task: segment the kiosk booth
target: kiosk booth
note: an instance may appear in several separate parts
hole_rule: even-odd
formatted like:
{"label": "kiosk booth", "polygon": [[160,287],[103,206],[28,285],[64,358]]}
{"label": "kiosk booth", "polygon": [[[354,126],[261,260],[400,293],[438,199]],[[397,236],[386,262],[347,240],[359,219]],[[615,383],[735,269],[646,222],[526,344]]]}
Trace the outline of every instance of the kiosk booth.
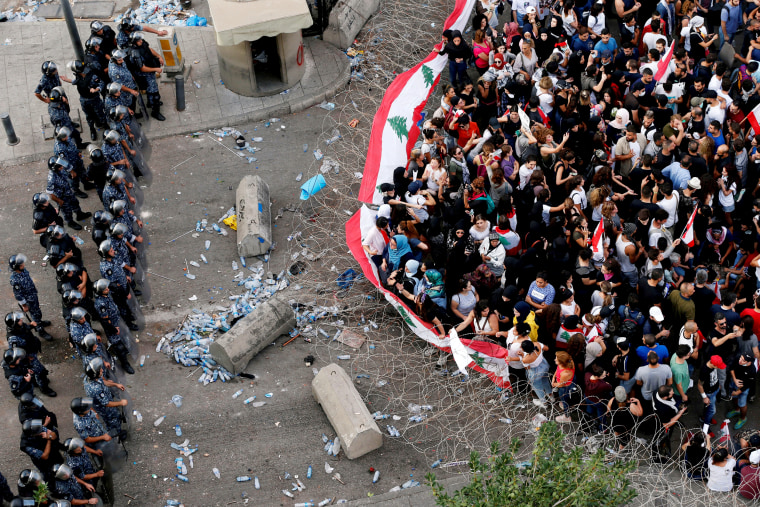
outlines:
{"label": "kiosk booth", "polygon": [[235,93],[246,96],[264,96],[276,94],[293,86],[301,79],[304,73],[304,50],[301,30],[312,25],[312,18],[306,0],[208,0],[216,36],[220,75],[226,87]]}

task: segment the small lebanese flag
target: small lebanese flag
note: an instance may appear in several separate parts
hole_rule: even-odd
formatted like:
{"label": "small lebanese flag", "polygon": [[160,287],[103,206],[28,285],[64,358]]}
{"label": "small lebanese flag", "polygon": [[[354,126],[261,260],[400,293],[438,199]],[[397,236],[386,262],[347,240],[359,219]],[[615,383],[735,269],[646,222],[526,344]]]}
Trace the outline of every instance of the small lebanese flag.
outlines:
{"label": "small lebanese flag", "polygon": [[721,430],[720,439],[725,439],[725,442],[730,442],[730,438],[729,427],[730,420],[728,419],[724,419],[721,425],[720,432]]}
{"label": "small lebanese flag", "polygon": [[603,219],[598,224],[594,234],[591,241],[591,245],[593,253],[600,253],[603,248],[603,243],[602,238],[604,229],[603,228]]}
{"label": "small lebanese flag", "polygon": [[670,73],[669,68],[671,60],[673,55],[675,44],[676,43],[672,43],[666,54],[667,55],[662,56],[657,64],[657,71],[654,76],[654,81],[658,82],[667,78]]}
{"label": "small lebanese flag", "polygon": [[695,237],[693,225],[694,221],[697,211],[696,206],[681,236],[681,240],[689,247],[693,247],[695,243]]}
{"label": "small lebanese flag", "polygon": [[760,133],[760,103],[746,116],[748,121],[752,127],[755,133]]}

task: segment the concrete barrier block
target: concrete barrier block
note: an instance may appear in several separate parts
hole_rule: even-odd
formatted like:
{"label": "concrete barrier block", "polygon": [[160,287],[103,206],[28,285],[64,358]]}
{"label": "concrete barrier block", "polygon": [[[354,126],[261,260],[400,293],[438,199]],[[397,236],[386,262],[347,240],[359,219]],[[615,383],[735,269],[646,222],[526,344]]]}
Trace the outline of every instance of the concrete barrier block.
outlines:
{"label": "concrete barrier block", "polygon": [[284,293],[280,292],[259,306],[252,312],[238,321],[228,332],[222,335],[209,346],[209,351],[215,361],[234,374],[244,371],[247,365],[254,356],[271,343],[279,336],[288,332],[296,325],[295,314]]}
{"label": "concrete barrier block", "polygon": [[315,398],[322,407],[329,420],[340,439],[341,447],[349,459],[355,459],[381,447],[382,443],[382,433],[345,370],[336,364],[332,363],[322,368],[312,381],[312,391]]}
{"label": "concrete barrier block", "polygon": [[269,186],[259,175],[246,175],[241,181],[237,189],[236,196],[237,230],[237,239],[238,255],[245,257],[250,257],[265,254],[270,248],[272,241],[271,212]]}
{"label": "concrete barrier block", "polygon": [[323,40],[345,50],[352,44],[356,36],[366,22],[376,11],[379,4],[379,0],[340,0],[333,8],[330,14],[328,27],[323,34]]}

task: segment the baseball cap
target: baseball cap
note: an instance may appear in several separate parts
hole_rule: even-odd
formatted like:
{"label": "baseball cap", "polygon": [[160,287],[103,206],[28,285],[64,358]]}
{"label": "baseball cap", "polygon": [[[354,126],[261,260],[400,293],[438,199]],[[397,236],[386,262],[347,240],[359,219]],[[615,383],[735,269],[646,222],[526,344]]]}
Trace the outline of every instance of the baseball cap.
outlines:
{"label": "baseball cap", "polygon": [[756,434],[754,434],[750,436],[748,441],[750,446],[756,448],[760,448],[760,435]]}
{"label": "baseball cap", "polygon": [[495,232],[491,232],[489,235],[489,240],[499,240],[500,238],[499,234]]}
{"label": "baseball cap", "polygon": [[532,6],[530,6],[526,8],[526,14],[535,13],[537,12],[536,8]]}
{"label": "baseball cap", "polygon": [[[621,403],[625,401],[627,398],[627,394],[624,387],[622,386],[617,386],[614,391],[614,393],[616,400],[617,401]],[[756,451],[754,452],[759,452],[760,454],[760,451]]]}
{"label": "baseball cap", "polygon": [[704,98],[700,97],[693,97],[690,101],[691,108],[692,107],[701,107],[704,101]]}
{"label": "baseball cap", "polygon": [[697,177],[692,177],[688,182],[688,187],[697,190],[701,189],[701,183],[699,178]]}
{"label": "baseball cap", "polygon": [[742,358],[743,357],[745,361],[752,363],[753,363],[755,359],[753,355],[751,354],[742,354]]}
{"label": "baseball cap", "polygon": [[410,194],[414,194],[421,189],[422,186],[422,182],[418,181],[414,181],[408,186],[408,190]]}
{"label": "baseball cap", "polygon": [[659,307],[655,306],[652,306],[649,311],[649,315],[656,321],[660,324],[664,319],[664,317],[662,311]]}
{"label": "baseball cap", "polygon": [[603,50],[600,57],[604,59],[611,58],[612,54],[613,53],[609,50]]}
{"label": "baseball cap", "polygon": [[755,450],[750,453],[749,458],[750,463],[755,465],[760,464],[760,450]]}
{"label": "baseball cap", "polygon": [[726,365],[722,358],[718,355],[714,355],[710,357],[709,361],[715,368],[720,369],[722,370],[726,368]]}

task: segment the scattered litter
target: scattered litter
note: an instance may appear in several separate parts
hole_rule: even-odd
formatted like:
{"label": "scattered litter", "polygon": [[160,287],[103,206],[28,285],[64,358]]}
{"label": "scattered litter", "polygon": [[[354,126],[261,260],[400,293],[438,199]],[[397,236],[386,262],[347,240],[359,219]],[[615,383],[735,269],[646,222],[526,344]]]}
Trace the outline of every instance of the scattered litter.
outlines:
{"label": "scattered litter", "polygon": [[331,111],[335,109],[335,104],[331,102],[323,101],[323,102],[319,104],[319,107],[328,111]]}
{"label": "scattered litter", "polygon": [[339,174],[340,168],[340,164],[336,161],[328,157],[323,159],[320,169],[320,173],[325,174],[332,170],[333,170],[334,174]]}
{"label": "scattered litter", "polygon": [[188,298],[189,301],[197,301],[198,299],[196,295],[191,296],[193,297]]}

